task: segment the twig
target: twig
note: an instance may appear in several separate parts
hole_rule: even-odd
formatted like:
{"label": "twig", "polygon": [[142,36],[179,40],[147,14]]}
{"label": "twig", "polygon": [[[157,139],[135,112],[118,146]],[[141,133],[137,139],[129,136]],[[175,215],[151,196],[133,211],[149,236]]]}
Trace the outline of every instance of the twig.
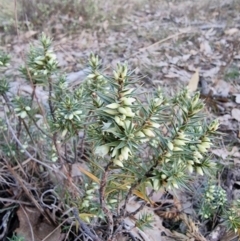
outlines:
{"label": "twig", "polygon": [[49,104],[50,112],[54,121],[56,121],[54,113],[54,109],[52,103],[52,80],[50,76],[49,78],[49,95],[48,100]]}
{"label": "twig", "polygon": [[51,139],[53,138],[44,131],[44,130],[39,127],[35,119],[27,112],[28,116],[33,122],[37,129],[43,133],[41,134],[43,134],[49,138]]}
{"label": "twig", "polygon": [[80,219],[78,211],[76,208],[73,208],[73,212],[74,216],[80,225],[80,227],[84,233],[90,237],[93,241],[103,241],[103,240],[96,236],[84,222]]}
{"label": "twig", "polygon": [[132,185],[129,190],[127,194],[125,199],[124,204],[120,213],[120,216],[117,218],[125,217],[127,216],[126,207],[127,204],[130,198],[133,193],[134,189],[136,189],[136,187],[138,187],[144,178],[149,176],[157,165],[158,164],[157,160],[156,162],[146,173],[133,184]]}
{"label": "twig", "polygon": [[61,223],[51,232],[43,239],[40,241],[44,241],[48,239],[49,240],[48,238],[61,227],[62,227],[62,225],[68,220],[66,219]]}
{"label": "twig", "polygon": [[17,203],[20,204],[32,206],[32,203],[21,201],[20,200],[16,200],[8,198],[4,198],[0,197],[0,201],[3,202]]}
{"label": "twig", "polygon": [[107,182],[107,178],[110,166],[114,163],[112,161],[108,163],[104,170],[104,171],[103,175],[101,179],[99,192],[100,196],[100,204],[101,208],[106,216],[108,223],[108,227],[109,239],[108,239],[109,241],[112,240],[113,230],[114,223],[113,222],[113,217],[111,212],[107,206],[106,204],[105,197],[105,191]]}
{"label": "twig", "polygon": [[[133,216],[135,215],[143,209],[147,204],[146,200],[145,202],[142,202],[142,203],[136,210],[132,212],[127,215],[126,216],[126,217]],[[150,195],[151,197],[154,192],[154,190],[152,190],[148,196],[150,197]]]}
{"label": "twig", "polygon": [[190,33],[186,31],[186,32],[177,33],[169,36],[168,37],[158,41],[153,44],[150,45],[146,47],[142,48],[137,52],[136,52],[128,57],[129,60],[131,58],[134,57],[140,53],[145,51],[150,48],[158,45],[171,39],[179,36],[185,34]]}
{"label": "twig", "polygon": [[[12,128],[10,124],[7,116],[5,112],[4,114],[5,114],[6,125],[7,123],[8,128],[11,133],[13,137],[13,138],[24,151],[27,156],[37,163],[48,168],[49,169],[53,171],[54,171],[56,170],[45,163],[33,157],[23,146],[15,134],[13,129]],[[61,174],[64,176],[65,179],[67,177],[63,174]]]}

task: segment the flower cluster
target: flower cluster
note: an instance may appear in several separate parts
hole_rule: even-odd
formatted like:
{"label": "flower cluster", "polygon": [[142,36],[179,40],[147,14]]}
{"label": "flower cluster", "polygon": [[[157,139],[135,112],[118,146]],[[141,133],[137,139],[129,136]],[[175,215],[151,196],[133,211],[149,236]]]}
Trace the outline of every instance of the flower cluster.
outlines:
{"label": "flower cluster", "polygon": [[208,184],[206,188],[203,195],[201,203],[200,214],[204,219],[207,219],[211,217],[217,213],[217,212],[221,212],[222,209],[225,204],[226,204],[227,200],[227,196],[225,190],[224,191],[221,187],[214,184]]}
{"label": "flower cluster", "polygon": [[234,232],[239,234],[240,228],[240,200],[235,200],[233,202],[228,209],[224,211],[223,216],[226,225],[228,229],[230,229],[234,230]]}
{"label": "flower cluster", "polygon": [[[192,98],[187,90],[183,90],[173,100],[173,111],[177,114],[173,118],[172,122],[174,125],[170,133],[168,138],[161,140],[166,146],[159,158],[159,162],[163,165],[159,171],[157,167],[153,172],[153,176],[149,180],[155,190],[165,185],[169,188],[175,188],[184,187],[190,177],[190,174],[195,171],[197,174],[202,175],[209,173],[209,170],[213,170],[215,164],[209,160],[209,156],[207,154],[211,145],[211,135],[215,133],[219,125],[217,121],[213,121],[209,126],[204,127],[198,122],[199,116],[198,114],[203,107],[203,105],[199,97],[199,93],[196,93]],[[155,141],[155,145],[157,146],[157,141]]]}
{"label": "flower cluster", "polygon": [[26,118],[31,110],[30,104],[30,100],[29,99],[18,96],[16,96],[13,103],[14,103],[14,110],[16,114],[16,116],[18,116],[23,119]]}
{"label": "flower cluster", "polygon": [[[154,111],[151,111],[151,115],[144,120],[141,116],[141,109],[139,104],[135,104],[137,100],[134,88],[129,87],[128,68],[126,64],[122,65],[118,64],[117,69],[112,72],[114,77],[111,81],[110,84],[112,91],[110,91],[104,96],[98,93],[99,97],[103,104],[96,111],[99,117],[99,120],[102,124],[101,130],[103,143],[95,147],[95,154],[102,157],[109,155],[114,163],[120,167],[124,167],[124,161],[128,160],[130,156],[133,156],[135,151],[140,143],[143,143],[156,136],[155,131],[160,125],[154,121]],[[154,98],[153,105],[155,109],[160,105],[160,99]]]}
{"label": "flower cluster", "polygon": [[39,84],[46,83],[48,80],[47,76],[48,78],[55,71],[57,70],[58,66],[58,62],[56,56],[53,51],[50,47],[52,42],[50,38],[49,38],[44,34],[42,34],[41,39],[41,46],[38,47],[32,46],[28,55],[28,58],[27,65],[20,68],[20,70],[25,77],[26,79],[35,84]]}

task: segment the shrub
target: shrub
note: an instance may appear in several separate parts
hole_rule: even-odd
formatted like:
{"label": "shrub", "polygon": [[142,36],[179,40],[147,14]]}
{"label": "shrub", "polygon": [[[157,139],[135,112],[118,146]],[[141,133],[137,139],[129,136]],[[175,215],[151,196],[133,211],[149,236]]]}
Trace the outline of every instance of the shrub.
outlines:
{"label": "shrub", "polygon": [[[209,155],[209,149],[212,144],[212,138],[216,133],[219,123],[215,120],[208,124],[202,114],[203,104],[198,93],[191,94],[186,88],[182,90],[174,96],[170,97],[165,96],[160,86],[151,93],[142,93],[126,64],[118,64],[111,77],[103,75],[101,59],[96,54],[91,54],[89,60],[90,71],[84,81],[77,87],[73,89],[69,86],[65,75],[61,74],[56,57],[51,47],[51,40],[43,34],[39,46],[31,46],[28,56],[26,65],[20,68],[20,72],[33,88],[29,96],[18,95],[9,97],[9,82],[5,79],[1,79],[0,92],[6,105],[1,132],[2,139],[1,146],[1,153],[9,165],[21,164],[27,157],[37,164],[40,173],[47,169],[51,174],[57,164],[63,168],[56,173],[57,178],[63,175],[65,182],[63,187],[56,184],[59,189],[59,197],[64,193],[61,200],[66,210],[71,210],[88,236],[95,235],[86,224],[106,223],[105,232],[102,236],[105,240],[114,240],[117,234],[122,232],[124,219],[132,214],[125,210],[132,196],[140,197],[144,202],[152,204],[151,196],[155,190],[163,189],[167,191],[188,188],[190,181],[194,180],[195,175],[208,176],[214,172],[215,166]],[[79,184],[75,184],[71,178],[71,173],[68,169],[68,163],[85,162],[85,167],[79,167],[83,175],[83,181]],[[40,85],[48,94],[48,101],[40,102],[35,91]],[[142,226],[149,226],[152,218],[147,214],[138,219],[135,225]],[[222,189],[213,189],[220,192],[221,205],[227,205]],[[5,67],[8,61],[8,56],[1,54],[0,64]],[[207,205],[211,205],[212,200],[207,193],[204,197]],[[211,215],[212,209],[205,215],[202,207],[200,214],[206,219]],[[239,224],[230,226],[228,218],[228,226],[235,229],[239,228]],[[145,206],[141,205],[134,213],[138,212]],[[146,191],[147,187],[152,190],[149,195]]]}

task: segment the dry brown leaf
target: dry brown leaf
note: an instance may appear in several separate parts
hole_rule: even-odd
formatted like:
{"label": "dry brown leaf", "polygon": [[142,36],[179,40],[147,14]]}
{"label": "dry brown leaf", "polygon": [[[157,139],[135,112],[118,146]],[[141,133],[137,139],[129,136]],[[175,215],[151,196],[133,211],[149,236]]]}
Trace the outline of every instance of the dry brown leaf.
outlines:
{"label": "dry brown leaf", "polygon": [[216,150],[211,150],[213,151],[211,152],[217,156],[221,157],[222,159],[226,159],[224,158],[228,157],[229,153],[226,149],[214,149]]}
{"label": "dry brown leaf", "polygon": [[235,33],[239,32],[239,29],[237,28],[232,28],[227,30],[226,30],[223,32],[227,35],[231,35],[230,36],[235,34]]}
{"label": "dry brown leaf", "polygon": [[[145,206],[142,210],[137,213],[134,217],[130,216],[130,217],[124,219],[124,222],[131,231],[131,234],[136,238],[140,240],[147,241],[166,241],[168,240],[166,236],[162,236],[162,233],[169,234],[171,233],[163,226],[162,225],[162,218],[155,214],[153,209],[150,207]],[[136,226],[135,224],[137,219],[141,218],[142,216],[147,214],[152,216],[151,228],[150,226],[150,228],[145,227],[143,231],[137,227]],[[133,199],[128,202],[126,209],[129,213],[133,212],[140,207],[141,204]]]}
{"label": "dry brown leaf", "polygon": [[190,80],[188,85],[188,89],[192,92],[196,91],[198,86],[199,80],[199,69],[197,69],[195,73],[192,75],[191,80]]}
{"label": "dry brown leaf", "polygon": [[30,30],[28,31],[25,33],[24,32],[24,37],[28,39],[34,36],[39,32],[37,31]]}
{"label": "dry brown leaf", "polygon": [[224,148],[220,149],[216,149],[212,150],[212,153],[216,155],[217,156],[221,157],[222,159],[226,159],[228,156],[233,157],[240,157],[240,153],[238,147],[234,146],[231,151],[229,151]]}
{"label": "dry brown leaf", "polygon": [[200,45],[200,51],[204,53],[205,55],[209,55],[212,54],[212,50],[210,45],[208,41],[203,41]]}
{"label": "dry brown leaf", "polygon": [[240,109],[234,108],[233,108],[231,112],[232,117],[239,122],[240,122]]}
{"label": "dry brown leaf", "polygon": [[23,206],[22,206],[18,209],[17,214],[19,221],[19,226],[20,227],[15,230],[17,234],[23,236],[25,241],[42,241],[43,238],[44,240],[45,241],[61,241],[61,229],[53,226],[47,223],[43,218],[43,220],[39,217],[41,217],[41,213],[35,208],[31,208]]}
{"label": "dry brown leaf", "polygon": [[227,97],[229,94],[229,92],[233,91],[233,88],[231,84],[223,80],[219,79],[215,79],[214,82],[213,87],[212,91],[213,89],[213,94],[216,95],[224,97]]}

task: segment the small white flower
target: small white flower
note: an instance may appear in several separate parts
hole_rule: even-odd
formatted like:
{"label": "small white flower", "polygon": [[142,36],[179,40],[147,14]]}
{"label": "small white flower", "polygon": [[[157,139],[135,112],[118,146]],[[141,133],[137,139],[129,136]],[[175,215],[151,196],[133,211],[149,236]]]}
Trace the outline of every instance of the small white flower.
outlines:
{"label": "small white flower", "polygon": [[[130,120],[125,120],[124,122],[123,120],[124,126],[123,126],[125,130],[127,128],[127,130],[130,126],[131,122]],[[126,128],[125,128],[125,127],[126,127]]]}
{"label": "small white flower", "polygon": [[218,120],[215,120],[209,125],[208,129],[211,131],[216,131],[218,128],[220,124],[219,124]]}
{"label": "small white flower", "polygon": [[19,112],[21,113],[17,116],[19,116],[23,119],[27,116],[27,112],[25,111],[21,111],[23,112]]}
{"label": "small white flower", "polygon": [[131,153],[130,149],[126,146],[121,149],[121,154],[125,160],[128,160],[129,152],[131,155]]}
{"label": "small white flower", "polygon": [[114,148],[115,149],[111,150],[112,152],[111,157],[115,157],[118,153],[118,150],[120,149]]}
{"label": "small white flower", "polygon": [[127,116],[127,112],[125,108],[123,107],[119,107],[118,109],[119,113],[123,114],[123,115]]}
{"label": "small white flower", "polygon": [[155,137],[155,134],[152,130],[148,129],[143,129],[143,132],[146,136],[151,137]]}
{"label": "small white flower", "polygon": [[159,180],[158,179],[154,179],[153,181],[153,185],[152,183],[153,188],[155,191],[159,190],[160,186],[159,188]]}
{"label": "small white flower", "polygon": [[123,163],[119,160],[117,159],[113,161],[115,165],[117,165],[121,167],[124,167]]}
{"label": "small white flower", "polygon": [[185,145],[185,141],[181,139],[175,139],[174,141],[174,145],[180,146],[184,146]]}
{"label": "small white flower", "polygon": [[206,153],[207,151],[206,146],[205,148],[202,144],[198,144],[197,146],[200,153]]}
{"label": "small white flower", "polygon": [[121,100],[123,104],[128,106],[132,105],[133,102],[137,100],[135,98],[127,97],[129,98],[125,97],[123,97],[119,100]]}
{"label": "small white flower", "polygon": [[154,101],[154,106],[157,107],[161,105],[163,101],[163,99],[159,98],[155,98]]}
{"label": "small white flower", "polygon": [[169,150],[172,151],[174,147],[172,142],[168,142],[167,147],[168,145]]}
{"label": "small white flower", "polygon": [[207,149],[211,147],[211,143],[209,142],[202,142],[201,145],[206,148],[207,148]]}
{"label": "small white flower", "polygon": [[135,113],[133,113],[130,107],[125,107],[126,113],[125,115],[128,117],[134,117],[135,115]]}
{"label": "small white flower", "polygon": [[104,109],[103,111],[111,115],[117,115],[118,113],[116,110],[112,109]]}
{"label": "small white flower", "polygon": [[61,136],[64,137],[65,137],[68,131],[67,129],[64,129]]}
{"label": "small white flower", "polygon": [[182,151],[182,148],[178,147],[179,146],[174,146],[173,151]]}
{"label": "small white flower", "polygon": [[161,177],[164,181],[167,177],[165,174],[162,174]]}
{"label": "small white flower", "polygon": [[28,106],[26,106],[25,109],[26,111],[30,111],[32,109]]}
{"label": "small white flower", "polygon": [[150,125],[151,126],[155,128],[159,128],[160,126],[161,125],[155,122],[151,122],[149,123]]}
{"label": "small white flower", "polygon": [[169,158],[170,156],[171,158],[172,154],[171,152],[167,152],[164,156]]}
{"label": "small white flower", "polygon": [[191,173],[193,172],[193,167],[190,163],[188,166],[187,164],[187,168],[190,174]]}
{"label": "small white flower", "polygon": [[109,104],[105,107],[112,109],[116,109],[121,106],[117,103],[111,103],[113,104]]}
{"label": "small white flower", "polygon": [[172,184],[174,188],[178,189],[179,187],[179,186],[175,180],[173,180]]}
{"label": "small white flower", "polygon": [[193,153],[193,154],[195,158],[202,159],[203,157],[200,152],[196,151]]}
{"label": "small white flower", "polygon": [[203,176],[204,174],[202,168],[198,166],[197,168],[196,166],[196,171],[199,175]]}

